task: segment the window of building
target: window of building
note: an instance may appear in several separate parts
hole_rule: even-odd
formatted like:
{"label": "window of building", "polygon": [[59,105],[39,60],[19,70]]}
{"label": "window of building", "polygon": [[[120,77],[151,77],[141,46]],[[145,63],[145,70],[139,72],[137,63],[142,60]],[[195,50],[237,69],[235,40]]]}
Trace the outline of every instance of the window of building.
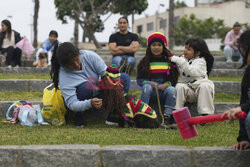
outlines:
{"label": "window of building", "polygon": [[180,19],[180,16],[175,16],[174,19],[174,24],[177,24]]}
{"label": "window of building", "polygon": [[153,22],[149,23],[147,23],[147,31],[152,31],[153,30],[153,26],[154,26]]}
{"label": "window of building", "polygon": [[161,21],[160,19],[160,29],[165,29],[167,24],[166,25],[167,21],[166,19],[162,19]]}
{"label": "window of building", "polygon": [[137,26],[137,33],[140,34],[143,30],[143,26],[142,25],[138,25],[140,26]]}

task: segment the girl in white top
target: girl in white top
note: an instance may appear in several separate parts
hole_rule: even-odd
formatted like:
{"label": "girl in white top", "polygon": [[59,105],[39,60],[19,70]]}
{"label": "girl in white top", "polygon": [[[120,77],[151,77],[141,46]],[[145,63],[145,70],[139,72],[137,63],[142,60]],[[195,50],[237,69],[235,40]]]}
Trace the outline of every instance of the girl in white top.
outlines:
{"label": "girl in white top", "polygon": [[184,55],[179,57],[178,56],[174,56],[169,59],[173,62],[176,63],[179,68],[181,80],[177,83],[176,88],[177,90],[176,109],[182,108],[186,102],[197,102],[197,109],[199,114],[202,115],[214,114],[214,105],[213,101],[214,95],[214,83],[207,78],[212,69],[214,59],[209,50],[205,41],[199,38],[191,38],[186,41],[185,46]]}

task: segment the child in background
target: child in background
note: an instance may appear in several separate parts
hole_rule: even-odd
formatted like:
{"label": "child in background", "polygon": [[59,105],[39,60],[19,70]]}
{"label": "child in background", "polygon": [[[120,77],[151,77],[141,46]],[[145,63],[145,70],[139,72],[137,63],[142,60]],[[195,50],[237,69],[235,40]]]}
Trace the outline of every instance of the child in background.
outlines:
{"label": "child in background", "polygon": [[240,123],[240,126],[239,135],[237,139],[238,143],[234,144],[232,148],[235,150],[241,150],[245,149],[250,148],[250,111],[249,113],[250,107],[250,57],[250,30],[247,30],[240,36],[239,41],[239,50],[243,52],[241,54],[243,58],[243,63],[241,67],[247,66],[242,80],[241,87],[241,95],[240,106],[235,108],[233,108],[225,112],[222,116],[227,115],[230,120],[232,120],[236,119],[235,115],[241,111],[243,111],[247,113],[247,115],[246,119],[239,119]]}
{"label": "child in background", "polygon": [[37,51],[36,56],[36,62],[35,66],[37,64],[38,66],[39,59],[39,55],[42,55],[47,54],[48,65],[51,65],[51,61],[52,55],[54,48],[55,43],[57,42],[58,34],[56,31],[52,30],[49,34],[49,38],[46,39],[43,43],[41,48]]}
{"label": "child in background", "polygon": [[208,79],[209,73],[211,72],[214,60],[214,59],[209,50],[205,41],[199,38],[191,38],[186,41],[185,46],[184,55],[180,57],[176,56],[171,57],[170,60],[175,63],[176,63],[179,69],[181,80],[177,83],[176,87],[177,91],[176,108],[177,109],[183,108],[186,102],[197,102],[197,108],[199,115],[203,115],[214,114],[214,106],[213,102],[214,94],[214,83]]}

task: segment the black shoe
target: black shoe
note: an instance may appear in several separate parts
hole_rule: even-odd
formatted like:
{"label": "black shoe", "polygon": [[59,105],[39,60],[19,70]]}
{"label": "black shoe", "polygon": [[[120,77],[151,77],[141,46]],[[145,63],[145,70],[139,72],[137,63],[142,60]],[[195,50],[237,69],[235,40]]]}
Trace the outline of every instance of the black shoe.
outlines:
{"label": "black shoe", "polygon": [[120,61],[119,71],[120,73],[125,72],[127,62],[127,58],[122,58],[121,63]]}
{"label": "black shoe", "polygon": [[176,123],[172,114],[171,115],[169,114],[164,114],[164,124],[168,126],[175,125],[176,125]]}
{"label": "black shoe", "polygon": [[82,112],[74,112],[73,114],[74,124],[75,126],[80,127],[84,127],[85,123],[84,122],[84,113]]}
{"label": "black shoe", "polygon": [[130,75],[133,69],[133,65],[131,63],[127,65],[129,66],[126,67],[125,74],[126,72],[129,76]]}
{"label": "black shoe", "polygon": [[119,120],[114,112],[113,112],[109,113],[109,114],[105,122],[105,124],[110,125],[114,125],[118,126],[119,122]]}

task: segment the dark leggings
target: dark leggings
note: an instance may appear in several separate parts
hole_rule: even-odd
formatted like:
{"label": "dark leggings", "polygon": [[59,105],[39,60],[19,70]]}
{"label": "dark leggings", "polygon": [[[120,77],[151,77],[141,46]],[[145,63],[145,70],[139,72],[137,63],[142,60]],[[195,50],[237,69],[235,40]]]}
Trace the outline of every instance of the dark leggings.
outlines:
{"label": "dark leggings", "polygon": [[18,48],[14,48],[13,46],[9,46],[11,47],[5,48],[3,49],[3,53],[7,53],[6,60],[5,64],[8,66],[10,65],[12,66],[16,66],[16,65],[20,66],[21,64],[21,50]]}

